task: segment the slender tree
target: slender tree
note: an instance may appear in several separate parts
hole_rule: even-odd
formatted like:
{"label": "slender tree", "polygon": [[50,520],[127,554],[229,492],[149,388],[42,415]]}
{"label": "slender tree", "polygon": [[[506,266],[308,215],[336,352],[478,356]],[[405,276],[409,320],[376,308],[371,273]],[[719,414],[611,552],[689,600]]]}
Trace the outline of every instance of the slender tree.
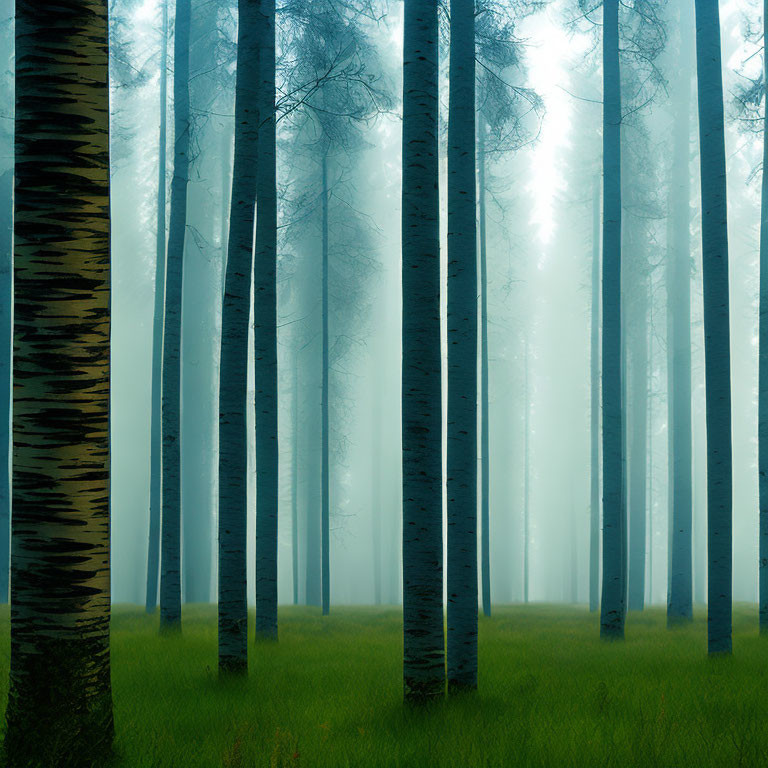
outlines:
{"label": "slender tree", "polygon": [[443,605],[440,292],[439,198],[438,171],[438,27],[437,4],[429,0],[404,0],[402,179],[402,450],[403,472],[403,539],[404,695],[408,701],[430,700],[443,695],[445,683]]}
{"label": "slender tree", "polygon": [[[758,438],[759,510],[759,625],[761,635],[768,635],[768,107],[768,98],[765,98],[763,121],[763,165],[761,201],[760,256],[760,305],[759,328],[759,434]],[[764,94],[768,94],[768,51],[764,48],[763,74]],[[763,40],[768,30],[768,0],[764,0],[763,9]]]}
{"label": "slender tree", "polygon": [[0,441],[0,603],[7,603],[9,586],[11,489],[10,484],[10,427],[11,407],[12,329],[12,294],[13,290],[12,271],[12,220],[13,174],[11,169],[0,175],[0,416],[3,424]]}
{"label": "slender tree", "polygon": [[603,126],[603,274],[602,297],[603,320],[602,357],[603,452],[603,562],[601,616],[601,637],[608,639],[623,638],[626,606],[626,509],[623,488],[624,447],[622,409],[621,298],[621,90],[620,85],[618,0],[603,0],[603,77],[604,81]]}
{"label": "slender tree", "polygon": [[181,629],[181,489],[180,444],[181,304],[185,239],[190,144],[189,67],[191,0],[177,0],[175,21],[173,89],[174,99],[174,149],[165,291],[165,304],[163,336],[162,385],[162,516],[160,600],[161,627],[165,629]]}
{"label": "slender tree", "polygon": [[708,649],[710,654],[729,654],[732,648],[732,470],[728,252],[725,138],[719,3],[715,0],[696,0],[696,40],[701,179],[706,408],[708,535]]}
{"label": "slender tree", "polygon": [[246,557],[247,516],[247,378],[248,340],[254,237],[254,220],[257,183],[259,117],[258,111],[259,67],[259,0],[239,0],[236,91],[235,96],[235,135],[228,249],[222,317],[222,341],[220,374],[219,468],[219,591],[218,612],[219,670],[226,673],[243,673],[247,671],[247,582]]}
{"label": "slender tree", "polygon": [[523,600],[526,605],[529,601],[530,571],[530,481],[531,477],[530,460],[530,429],[531,397],[529,384],[530,374],[530,361],[528,340],[526,337],[524,344],[524,473],[523,524]]}
{"label": "slender tree", "polygon": [[591,612],[597,611],[599,604],[600,572],[600,474],[599,470],[600,372],[599,348],[600,330],[600,227],[601,223],[600,208],[600,179],[596,176],[593,189],[592,244],[592,280],[590,331],[590,515],[589,606]]}
{"label": "slender tree", "polygon": [[150,437],[150,477],[148,554],[147,561],[146,612],[153,613],[157,602],[160,544],[162,462],[162,381],[163,324],[165,288],[166,252],[166,157],[167,135],[167,56],[168,22],[167,3],[163,0],[161,12],[162,16],[160,60],[158,178],[156,232],[156,256],[152,346]]}
{"label": "slender tree", "polygon": [[482,605],[484,616],[491,617],[490,566],[490,467],[489,380],[488,323],[487,237],[486,172],[487,161],[486,154],[486,123],[480,110],[479,116],[478,141],[478,202],[480,293],[480,449],[481,484],[480,488]]}
{"label": "slender tree", "polygon": [[676,75],[672,84],[674,117],[671,178],[670,182],[668,272],[669,341],[668,346],[668,384],[670,416],[668,434],[669,475],[671,507],[670,530],[670,569],[667,614],[668,625],[692,620],[692,508],[693,502],[692,471],[691,344],[690,282],[691,245],[690,226],[690,121],[692,65],[693,9],[691,0],[679,0],[679,54],[674,60]]}
{"label": "slender tree", "polygon": [[109,653],[110,582],[109,555],[109,349],[110,325],[108,33],[106,0],[73,0],[69,3],[16,0],[16,89],[14,391],[14,453],[11,600],[11,663],[5,739],[5,766],[103,766],[111,749],[113,730]]}
{"label": "slender tree", "polygon": [[277,530],[278,508],[278,434],[276,270],[277,264],[277,205],[275,127],[275,0],[261,0],[258,11],[259,51],[258,128],[257,217],[254,271],[254,359],[257,486],[256,541],[256,636],[277,639]]}
{"label": "slender tree", "polygon": [[475,104],[475,57],[474,0],[451,0],[448,142],[448,244],[447,306],[448,361],[447,466],[446,484],[447,500],[447,673],[449,690],[463,690],[477,688],[477,324],[477,274]]}

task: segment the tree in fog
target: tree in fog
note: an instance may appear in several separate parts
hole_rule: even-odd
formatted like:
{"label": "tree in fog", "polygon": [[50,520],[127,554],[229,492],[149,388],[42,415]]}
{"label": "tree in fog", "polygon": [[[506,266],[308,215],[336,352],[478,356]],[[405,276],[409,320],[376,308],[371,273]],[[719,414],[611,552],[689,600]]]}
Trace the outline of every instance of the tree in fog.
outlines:
{"label": "tree in fog", "polygon": [[607,639],[623,638],[626,607],[626,508],[623,489],[624,442],[622,423],[621,323],[621,88],[619,58],[619,0],[603,0],[603,177],[602,363],[603,455],[603,557],[601,615],[601,636]]}
{"label": "tree in fog", "polygon": [[479,258],[478,290],[480,297],[479,327],[480,387],[479,399],[480,443],[480,470],[481,588],[483,613],[489,617],[491,613],[491,573],[490,556],[491,526],[490,491],[490,426],[488,312],[488,274],[487,199],[491,186],[489,169],[494,161],[514,152],[534,139],[543,107],[540,97],[530,88],[519,85],[525,73],[521,50],[524,43],[516,36],[515,22],[543,6],[540,1],[528,2],[500,3],[496,0],[483,0],[476,3],[475,37],[477,65],[477,147]]}
{"label": "tree in fog", "polygon": [[260,0],[257,17],[259,62],[257,101],[258,127],[257,198],[258,202],[254,266],[254,358],[256,457],[257,476],[256,495],[256,635],[269,638],[277,638],[277,545],[278,523],[278,403],[276,274],[277,270],[277,222],[275,76],[275,0]]}
{"label": "tree in fog", "polygon": [[436,4],[427,0],[404,0],[402,179],[402,448],[403,474],[403,549],[404,691],[407,701],[428,700],[443,695],[445,681],[443,607],[440,289],[439,201],[438,182],[438,25]]}
{"label": "tree in fog", "polygon": [[156,256],[152,342],[150,423],[150,481],[148,554],[147,561],[146,610],[151,613],[155,610],[157,598],[160,546],[162,459],[162,365],[166,256],[166,181],[167,113],[167,63],[168,17],[167,0],[161,0],[161,15],[159,65],[159,109],[156,238]]}
{"label": "tree in fog", "polygon": [[691,306],[690,287],[691,277],[690,188],[690,122],[694,25],[692,0],[679,0],[677,12],[670,20],[677,27],[675,36],[677,48],[671,61],[676,73],[670,82],[671,106],[673,111],[672,158],[669,183],[669,217],[667,257],[668,309],[668,370],[669,416],[668,439],[670,498],[670,544],[667,613],[668,625],[692,620],[692,524],[693,498],[691,374]]}
{"label": "tree in fog", "polygon": [[447,375],[448,398],[447,415],[447,676],[449,689],[462,690],[477,688],[477,332],[477,274],[475,104],[475,0],[452,0],[450,8],[450,53],[448,143],[448,168]]}
{"label": "tree in fog", "polygon": [[287,91],[302,94],[291,113],[293,157],[291,175],[302,179],[302,192],[289,202],[290,215],[300,221],[304,234],[296,233],[301,240],[307,239],[307,222],[319,218],[320,282],[320,538],[316,534],[315,504],[309,503],[307,513],[307,601],[312,604],[319,585],[320,604],[325,615],[330,611],[330,544],[332,497],[331,440],[332,420],[341,417],[340,409],[332,407],[332,363],[341,353],[341,333],[332,341],[331,322],[335,310],[336,317],[366,300],[363,288],[371,271],[370,258],[364,252],[370,226],[360,214],[355,196],[355,164],[364,146],[361,127],[377,114],[387,100],[379,85],[376,54],[362,27],[364,16],[360,8],[327,2],[304,3],[298,0],[289,7],[294,34],[291,49],[291,71],[286,73]]}
{"label": "tree in fog", "polygon": [[14,453],[11,603],[11,665],[5,746],[6,765],[102,765],[110,751],[113,731],[109,654],[110,579],[109,562],[109,349],[110,327],[108,48],[107,2],[82,1],[68,3],[16,2],[16,139],[14,377]]}
{"label": "tree in fog", "polygon": [[[763,65],[763,165],[761,199],[759,311],[759,401],[758,434],[759,518],[759,621],[761,634],[768,634],[768,107],[768,55],[764,46]],[[768,40],[768,0],[764,0],[763,9],[763,41]]]}
{"label": "tree in fog", "polygon": [[246,580],[247,488],[247,391],[248,327],[250,311],[254,237],[254,222],[257,182],[259,119],[259,0],[238,0],[238,33],[235,113],[234,159],[230,207],[229,232],[222,315],[221,361],[220,366],[218,612],[219,670],[227,672],[243,672],[247,670],[247,595]]}
{"label": "tree in fog", "polygon": [[696,38],[701,180],[706,402],[708,539],[708,648],[710,654],[730,653],[732,649],[732,465],[728,249],[725,138],[719,3],[715,0],[696,0]]}
{"label": "tree in fog", "polygon": [[189,177],[190,120],[189,105],[189,69],[191,0],[178,0],[176,7],[173,68],[174,124],[174,149],[167,256],[163,337],[162,384],[162,518],[160,600],[161,626],[168,629],[181,628],[181,454],[180,431],[181,407],[181,305],[184,252],[186,233],[187,189]]}

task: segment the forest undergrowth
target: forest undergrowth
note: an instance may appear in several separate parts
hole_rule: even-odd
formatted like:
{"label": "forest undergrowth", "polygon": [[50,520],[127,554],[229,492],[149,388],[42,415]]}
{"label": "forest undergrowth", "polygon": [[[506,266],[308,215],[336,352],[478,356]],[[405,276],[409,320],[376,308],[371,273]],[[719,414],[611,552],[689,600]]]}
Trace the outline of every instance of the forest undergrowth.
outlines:
{"label": "forest undergrowth", "polygon": [[[668,631],[662,607],[628,615],[626,642],[605,644],[598,637],[598,617],[585,609],[554,605],[498,607],[492,619],[480,618],[480,690],[475,694],[453,697],[422,709],[403,708],[401,684],[401,613],[397,608],[335,608],[328,618],[309,608],[281,608],[279,642],[251,642],[249,678],[221,682],[216,673],[216,608],[191,605],[185,609],[182,635],[159,636],[157,616],[147,616],[136,607],[117,606],[113,611],[112,654],[117,764],[122,768],[233,768],[454,767],[595,766],[680,768],[684,766],[757,766],[768,761],[768,639],[758,637],[756,608],[738,605],[734,613],[734,655],[728,659],[706,657],[706,615],[700,610],[693,625]],[[7,626],[1,626],[0,699],[5,703],[8,657]],[[9,622],[5,611],[0,624]]]}

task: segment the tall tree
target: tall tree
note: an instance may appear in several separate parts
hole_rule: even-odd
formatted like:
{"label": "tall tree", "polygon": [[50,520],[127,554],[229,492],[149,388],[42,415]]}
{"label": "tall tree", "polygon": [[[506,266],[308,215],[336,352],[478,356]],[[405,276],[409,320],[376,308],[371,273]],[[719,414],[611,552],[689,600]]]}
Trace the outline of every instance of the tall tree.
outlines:
{"label": "tall tree", "polygon": [[732,647],[732,472],[729,291],[725,136],[719,3],[715,0],[696,0],[696,40],[702,207],[702,250],[704,312],[707,459],[708,553],[708,649],[710,654],[731,653]]}
{"label": "tall tree", "polygon": [[[763,130],[763,166],[761,200],[760,257],[759,375],[758,473],[759,477],[759,621],[760,633],[764,635],[768,634],[768,49],[764,48],[763,65],[763,89],[764,99]],[[765,0],[763,6],[763,41],[768,40],[768,0]]]}
{"label": "tall tree", "polygon": [[599,348],[600,330],[600,227],[601,223],[600,208],[600,179],[596,176],[592,198],[593,205],[592,228],[592,261],[590,325],[590,533],[589,578],[589,607],[591,612],[597,611],[599,604],[600,570],[599,556],[600,552],[600,480],[599,457],[600,421],[600,352]]}
{"label": "tall tree", "polygon": [[10,690],[6,715],[5,764],[11,766],[66,766],[103,765],[111,748],[113,729],[109,655],[110,581],[109,558],[109,349],[110,327],[108,33],[106,0],[73,0],[69,3],[16,0],[16,88],[14,398],[14,460],[12,541]]}
{"label": "tall tree", "polygon": [[167,257],[163,338],[162,383],[162,517],[160,600],[161,628],[178,630],[181,625],[181,471],[180,462],[181,310],[183,265],[186,231],[187,191],[189,172],[190,135],[189,67],[191,0],[177,0],[175,23],[173,88],[174,100],[174,150]]}
{"label": "tall tree", "polygon": [[452,0],[450,10],[450,54],[448,144],[448,242],[447,303],[448,381],[447,442],[447,672],[449,691],[477,688],[477,338],[477,272],[475,106],[475,0]]}
{"label": "tall tree", "polygon": [[602,297],[603,319],[602,360],[603,450],[603,572],[601,614],[601,637],[608,639],[623,638],[626,606],[626,509],[623,488],[624,444],[622,408],[621,299],[621,88],[620,84],[618,0],[603,0],[603,166],[603,274]]}
{"label": "tall tree", "polygon": [[678,17],[679,53],[674,59],[675,75],[672,85],[674,120],[669,212],[668,283],[669,340],[668,347],[668,385],[670,413],[668,435],[669,474],[671,510],[670,525],[670,568],[667,614],[668,625],[692,620],[693,591],[692,586],[692,446],[690,266],[691,259],[690,212],[690,121],[692,65],[693,9],[691,0],[680,0]]}
{"label": "tall tree", "polygon": [[257,184],[259,123],[258,105],[259,73],[259,0],[238,0],[238,30],[234,154],[228,248],[222,316],[222,342],[220,371],[218,621],[219,671],[227,673],[243,673],[247,671],[247,578],[246,555],[247,520],[247,388],[248,338],[254,239],[254,221]]}
{"label": "tall tree", "polygon": [[259,51],[258,127],[257,213],[254,273],[254,359],[257,486],[256,491],[256,636],[277,638],[277,554],[278,476],[277,312],[276,299],[277,231],[276,149],[275,144],[275,0],[261,0],[258,13]]}
{"label": "tall tree", "polygon": [[404,694],[408,701],[428,700],[445,694],[443,603],[440,293],[438,113],[438,27],[437,4],[429,0],[404,0],[402,176],[402,450],[403,472],[403,540]]}
{"label": "tall tree", "polygon": [[160,60],[158,165],[158,184],[157,199],[155,288],[153,317],[151,377],[149,530],[147,563],[146,610],[151,613],[155,610],[157,599],[160,545],[162,461],[162,367],[166,256],[166,182],[167,110],[167,57],[168,23],[167,1],[163,0],[162,9]]}

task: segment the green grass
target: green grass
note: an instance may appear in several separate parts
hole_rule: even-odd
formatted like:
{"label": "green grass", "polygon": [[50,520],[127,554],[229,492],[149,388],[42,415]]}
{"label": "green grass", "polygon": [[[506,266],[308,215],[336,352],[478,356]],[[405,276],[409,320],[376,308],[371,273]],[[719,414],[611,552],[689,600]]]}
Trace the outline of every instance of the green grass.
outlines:
{"label": "green grass", "polygon": [[[252,644],[248,681],[219,682],[216,673],[215,608],[187,608],[182,637],[157,636],[157,617],[146,617],[136,609],[116,608],[113,623],[113,680],[119,765],[131,768],[212,768],[388,766],[439,767],[600,766],[719,767],[763,765],[768,758],[768,640],[758,638],[754,607],[740,607],[735,611],[734,657],[711,659],[706,657],[706,622],[701,615],[691,627],[667,631],[662,609],[630,615],[625,643],[602,643],[597,636],[597,619],[583,610],[561,606],[499,607],[493,619],[480,621],[480,690],[424,709],[404,708],[401,699],[401,620],[397,609],[336,609],[326,619],[309,609],[281,609],[279,643]],[[0,696],[5,699],[8,647],[6,638],[0,650]],[[7,617],[2,618],[0,630],[7,639]]]}

